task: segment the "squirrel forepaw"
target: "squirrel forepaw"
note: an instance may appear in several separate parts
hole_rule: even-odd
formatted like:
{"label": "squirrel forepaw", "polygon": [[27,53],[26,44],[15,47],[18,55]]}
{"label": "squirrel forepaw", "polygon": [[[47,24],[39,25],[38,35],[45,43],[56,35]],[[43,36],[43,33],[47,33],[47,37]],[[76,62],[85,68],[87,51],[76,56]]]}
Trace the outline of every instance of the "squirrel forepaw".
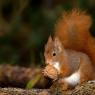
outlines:
{"label": "squirrel forepaw", "polygon": [[63,80],[65,79],[59,79],[58,82],[60,90],[67,90],[69,88],[69,84],[68,83]]}

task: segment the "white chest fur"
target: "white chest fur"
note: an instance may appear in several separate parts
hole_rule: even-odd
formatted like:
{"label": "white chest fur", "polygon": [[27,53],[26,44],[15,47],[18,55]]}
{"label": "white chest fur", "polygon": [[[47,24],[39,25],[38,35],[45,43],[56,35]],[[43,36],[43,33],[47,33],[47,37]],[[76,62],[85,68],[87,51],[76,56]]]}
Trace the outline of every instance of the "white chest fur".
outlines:
{"label": "white chest fur", "polygon": [[65,81],[69,84],[73,86],[77,85],[80,81],[80,72],[75,72],[75,73],[71,75],[68,77],[64,78]]}

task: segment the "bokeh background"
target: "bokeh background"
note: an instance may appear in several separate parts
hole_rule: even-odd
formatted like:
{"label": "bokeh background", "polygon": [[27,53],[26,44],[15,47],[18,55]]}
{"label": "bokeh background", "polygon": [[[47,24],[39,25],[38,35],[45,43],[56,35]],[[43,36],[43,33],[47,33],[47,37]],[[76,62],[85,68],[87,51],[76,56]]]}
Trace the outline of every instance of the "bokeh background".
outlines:
{"label": "bokeh background", "polygon": [[85,10],[92,16],[93,22],[92,26],[90,30],[90,31],[94,37],[95,33],[95,0],[0,0],[0,64],[6,63],[9,64],[17,64],[22,66],[39,65],[44,63],[44,58],[43,54],[44,50],[44,46],[47,40],[50,33],[54,32],[54,26],[57,20],[61,13],[65,10],[70,10],[73,8],[79,8],[83,10]]}

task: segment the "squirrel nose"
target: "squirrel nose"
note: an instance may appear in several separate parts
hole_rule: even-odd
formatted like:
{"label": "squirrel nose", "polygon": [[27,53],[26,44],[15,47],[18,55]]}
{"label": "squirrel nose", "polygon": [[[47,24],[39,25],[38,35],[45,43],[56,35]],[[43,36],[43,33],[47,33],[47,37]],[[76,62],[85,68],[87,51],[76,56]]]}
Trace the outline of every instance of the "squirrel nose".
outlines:
{"label": "squirrel nose", "polygon": [[48,65],[49,64],[48,61],[45,61],[45,64]]}
{"label": "squirrel nose", "polygon": [[49,63],[49,61],[44,62],[48,65]]}
{"label": "squirrel nose", "polygon": [[53,65],[52,60],[47,60],[46,63],[48,65]]}
{"label": "squirrel nose", "polygon": [[49,62],[46,62],[47,65],[49,65]]}

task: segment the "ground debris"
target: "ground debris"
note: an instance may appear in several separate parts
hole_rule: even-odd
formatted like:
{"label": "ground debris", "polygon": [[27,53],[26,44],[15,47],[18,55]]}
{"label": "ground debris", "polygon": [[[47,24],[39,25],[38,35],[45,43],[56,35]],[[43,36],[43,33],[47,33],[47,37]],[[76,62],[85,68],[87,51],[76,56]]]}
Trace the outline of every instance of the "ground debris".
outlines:
{"label": "ground debris", "polygon": [[31,90],[27,89],[13,88],[0,88],[0,95],[95,95],[95,80],[91,81],[89,81],[77,86],[76,88],[72,90],[63,91],[59,90],[61,91],[51,91],[51,89],[29,89]]}

